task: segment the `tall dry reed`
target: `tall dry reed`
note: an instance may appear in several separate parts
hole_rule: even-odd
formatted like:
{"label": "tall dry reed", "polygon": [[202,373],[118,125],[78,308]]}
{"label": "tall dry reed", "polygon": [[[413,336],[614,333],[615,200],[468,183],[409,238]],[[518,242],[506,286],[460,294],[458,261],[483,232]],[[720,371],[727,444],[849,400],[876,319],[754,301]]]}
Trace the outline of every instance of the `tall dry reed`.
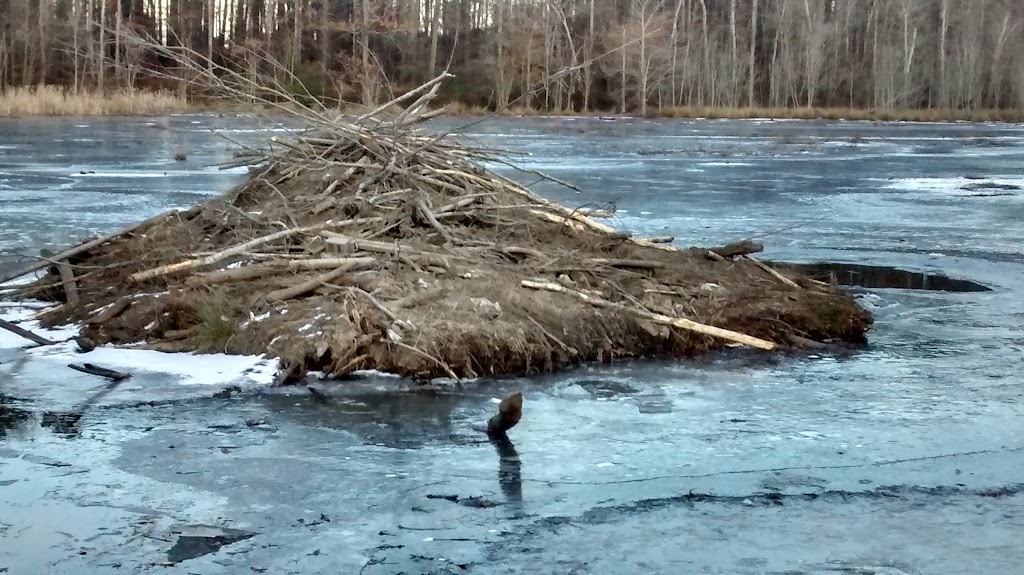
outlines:
{"label": "tall dry reed", "polygon": [[0,116],[95,116],[118,115],[154,115],[183,110],[187,107],[187,102],[176,94],[166,91],[147,91],[124,89],[112,90],[102,94],[95,91],[80,91],[76,93],[70,89],[58,86],[40,85],[41,86],[9,88],[0,91]]}

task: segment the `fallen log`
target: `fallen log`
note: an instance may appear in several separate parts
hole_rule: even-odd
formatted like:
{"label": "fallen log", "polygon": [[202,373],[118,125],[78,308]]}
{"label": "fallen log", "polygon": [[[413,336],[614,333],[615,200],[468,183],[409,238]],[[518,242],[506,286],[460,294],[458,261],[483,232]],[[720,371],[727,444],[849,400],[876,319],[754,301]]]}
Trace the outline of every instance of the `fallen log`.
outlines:
{"label": "fallen log", "polygon": [[647,261],[641,260],[614,259],[595,258],[588,261],[596,265],[603,265],[618,268],[629,268],[655,270],[665,268],[665,264],[660,262]]}
{"label": "fallen log", "polygon": [[34,333],[6,320],[0,319],[0,328],[4,329],[31,341],[40,345],[54,345],[56,342],[45,338]]}
{"label": "fallen log", "polygon": [[722,247],[712,248],[709,251],[718,255],[724,258],[730,258],[738,256],[743,256],[763,251],[764,245],[748,240],[732,243]]}
{"label": "fallen log", "polygon": [[119,315],[128,309],[133,301],[127,298],[123,298],[103,309],[85,321],[86,325],[99,325],[108,321]]}
{"label": "fallen log", "polygon": [[730,330],[719,328],[680,318],[674,318],[613,302],[577,291],[558,284],[523,280],[520,285],[529,289],[543,290],[572,295],[594,306],[608,308],[630,313],[659,324],[680,328],[765,350],[772,350],[777,347],[775,343]]}

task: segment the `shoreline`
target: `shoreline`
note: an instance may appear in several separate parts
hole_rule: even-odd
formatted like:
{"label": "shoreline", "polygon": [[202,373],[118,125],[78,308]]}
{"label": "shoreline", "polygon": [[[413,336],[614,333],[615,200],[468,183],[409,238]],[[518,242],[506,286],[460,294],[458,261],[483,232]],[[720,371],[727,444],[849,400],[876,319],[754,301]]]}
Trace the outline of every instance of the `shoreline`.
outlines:
{"label": "shoreline", "polygon": [[[833,121],[901,122],[914,123],[991,123],[1024,124],[1024,109],[990,109],[968,110],[931,108],[882,110],[867,108],[839,108],[705,107],[687,106],[651,110],[645,115],[604,110],[584,111],[547,111],[528,108],[513,108],[497,113],[482,107],[469,106],[456,102],[447,104],[447,117],[481,117],[486,116],[522,118],[631,120],[692,120]],[[54,118],[153,117],[196,114],[255,115],[270,111],[261,106],[219,105],[209,102],[185,102],[175,92],[117,89],[102,95],[87,91],[76,94],[66,88],[57,85],[0,89],[0,119]],[[358,104],[341,113],[359,113],[364,111]]]}

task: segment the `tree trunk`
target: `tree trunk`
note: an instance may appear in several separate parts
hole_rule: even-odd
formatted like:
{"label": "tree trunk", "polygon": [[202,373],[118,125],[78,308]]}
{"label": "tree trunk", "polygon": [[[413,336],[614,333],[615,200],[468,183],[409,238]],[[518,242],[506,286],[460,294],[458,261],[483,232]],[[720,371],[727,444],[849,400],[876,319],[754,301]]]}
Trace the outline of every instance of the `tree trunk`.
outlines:
{"label": "tree trunk", "polygon": [[369,0],[360,0],[362,17],[361,28],[361,61],[363,74],[362,75],[362,103],[365,105],[373,105],[373,94],[371,81],[369,35],[370,19],[370,13]]}
{"label": "tree trunk", "polygon": [[755,87],[757,79],[756,70],[756,54],[758,27],[758,0],[752,0],[750,27],[750,41],[749,62],[747,103],[748,107],[753,108],[755,103],[754,101]]}
{"label": "tree trunk", "polygon": [[432,13],[430,25],[430,51],[428,67],[428,72],[429,79],[433,79],[436,75],[435,66],[436,68],[438,46],[440,22],[441,6],[442,0],[432,0]]}
{"label": "tree trunk", "polygon": [[936,97],[939,106],[944,108],[949,106],[948,80],[947,71],[947,45],[949,0],[941,0],[940,7],[940,36],[938,58],[939,71],[937,96]]}
{"label": "tree trunk", "polygon": [[105,92],[105,87],[106,49],[105,44],[106,38],[107,14],[106,10],[107,6],[107,0],[100,0],[100,10],[99,33],[97,65],[97,89],[101,94]]}
{"label": "tree trunk", "polygon": [[[626,114],[626,96],[627,68],[626,50],[623,48],[621,51],[621,84],[620,89],[621,111],[622,115]],[[625,24],[622,28],[622,46],[625,47],[626,41],[626,28]]]}

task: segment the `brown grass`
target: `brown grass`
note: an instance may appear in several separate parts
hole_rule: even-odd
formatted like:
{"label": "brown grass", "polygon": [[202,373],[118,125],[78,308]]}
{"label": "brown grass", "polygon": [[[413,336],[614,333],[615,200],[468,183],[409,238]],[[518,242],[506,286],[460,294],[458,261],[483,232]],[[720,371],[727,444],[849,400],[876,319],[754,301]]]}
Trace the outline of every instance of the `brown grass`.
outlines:
{"label": "brown grass", "polygon": [[109,91],[103,94],[93,91],[85,91],[77,93],[70,89],[58,86],[42,85],[41,86],[10,88],[0,91],[0,116],[97,116],[120,115],[145,116],[185,110],[187,102],[172,92],[164,91],[157,92],[123,89]]}

